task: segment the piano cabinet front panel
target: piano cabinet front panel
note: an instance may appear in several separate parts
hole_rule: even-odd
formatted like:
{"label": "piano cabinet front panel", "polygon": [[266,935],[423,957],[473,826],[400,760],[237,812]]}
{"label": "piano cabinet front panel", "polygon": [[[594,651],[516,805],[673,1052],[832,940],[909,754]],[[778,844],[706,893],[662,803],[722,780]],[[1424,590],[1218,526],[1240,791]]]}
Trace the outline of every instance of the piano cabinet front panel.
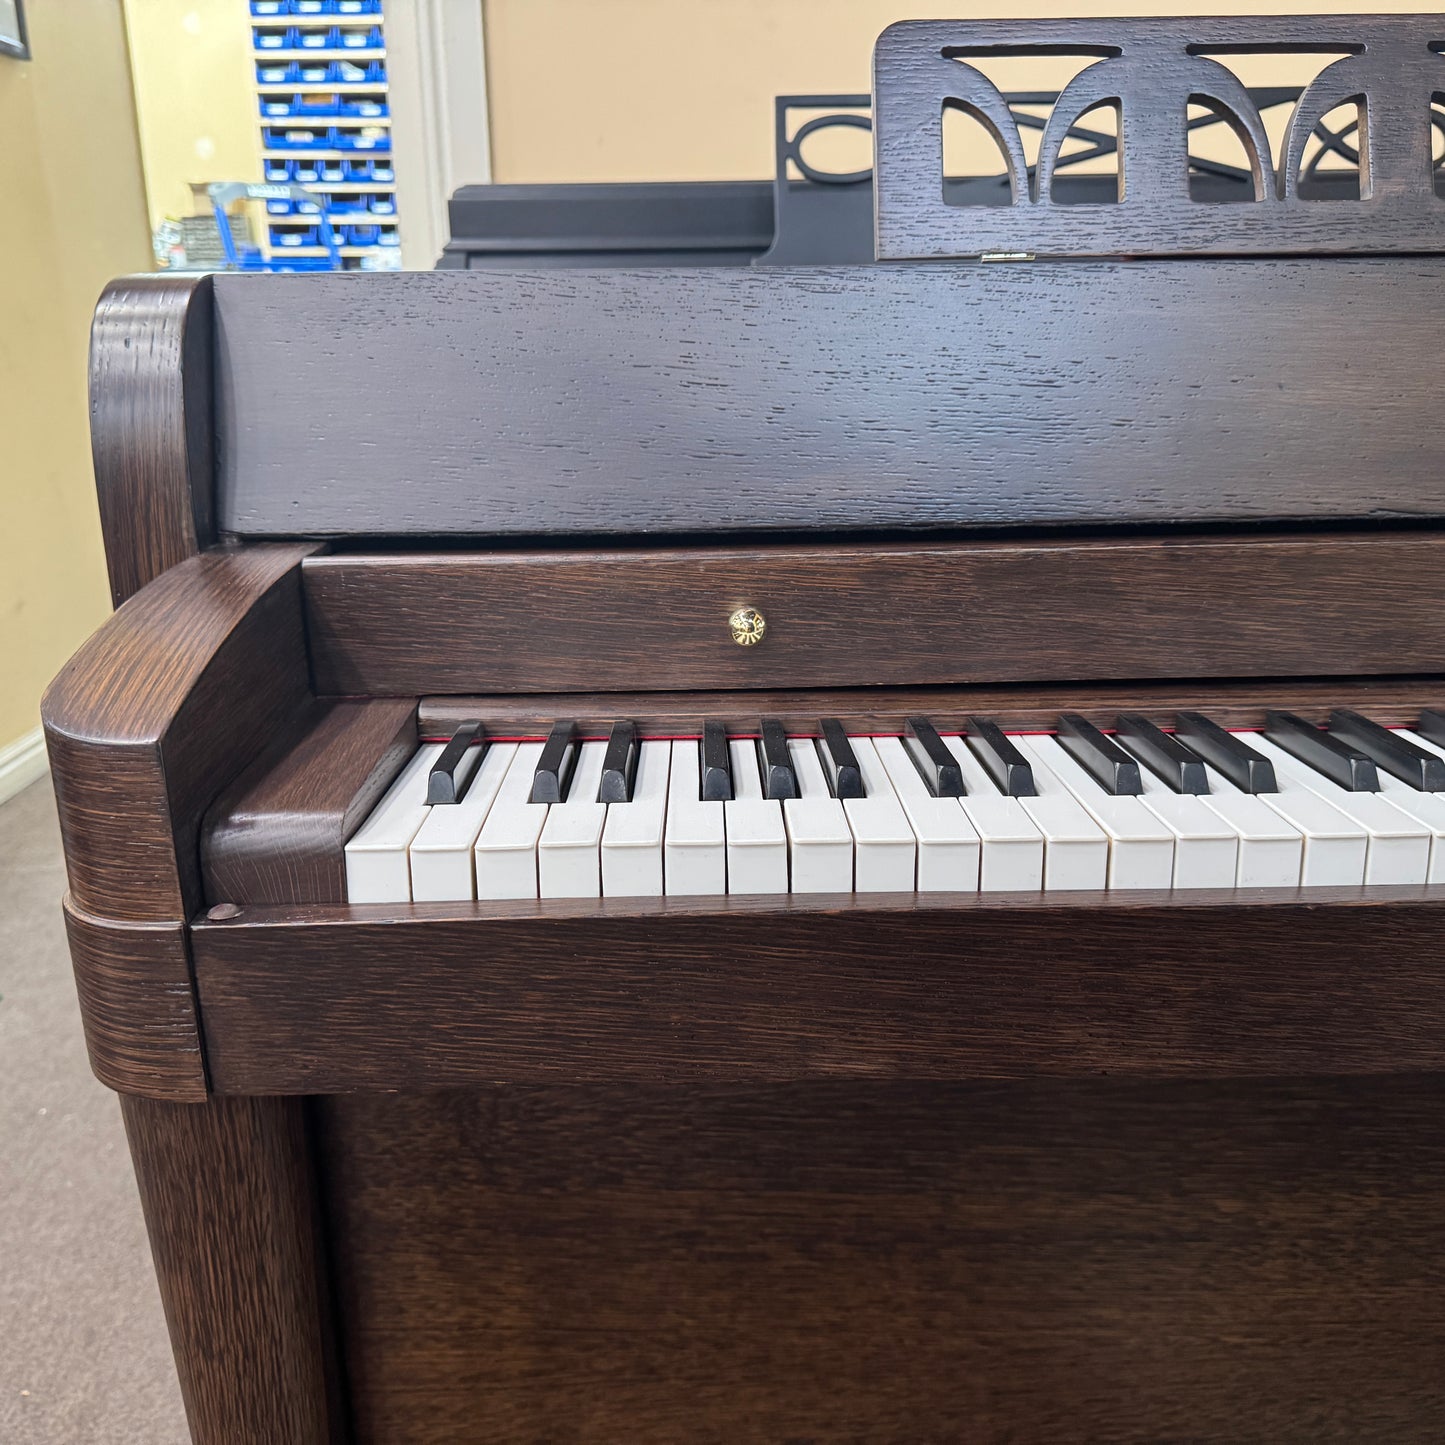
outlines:
{"label": "piano cabinet front panel", "polygon": [[1445,1201],[1445,1078],[1406,1075],[1389,1079],[1069,1080],[961,1084],[837,1080],[796,1085],[549,1087],[322,1098],[314,1112],[352,1418],[357,1445],[416,1445],[443,1440],[626,1442],[865,1441],[1257,1440],[1315,1442],[1435,1439],[1445,1406],[1445,1267],[1437,1244]]}
{"label": "piano cabinet front panel", "polygon": [[565,900],[250,909],[190,931],[211,1088],[222,1094],[308,1094],[495,1084],[721,1083],[1114,1076],[1221,1078],[1394,1074],[1445,1070],[1445,968],[1440,945],[1445,885],[1102,892]]}

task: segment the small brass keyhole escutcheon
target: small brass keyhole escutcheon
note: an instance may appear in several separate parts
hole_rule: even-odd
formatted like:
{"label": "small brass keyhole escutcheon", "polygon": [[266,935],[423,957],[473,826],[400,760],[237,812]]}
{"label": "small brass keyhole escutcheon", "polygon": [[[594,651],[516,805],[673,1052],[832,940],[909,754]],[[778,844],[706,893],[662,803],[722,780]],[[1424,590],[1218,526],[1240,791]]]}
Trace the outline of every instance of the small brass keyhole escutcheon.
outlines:
{"label": "small brass keyhole escutcheon", "polygon": [[756,645],[763,640],[767,625],[764,615],[754,607],[742,607],[733,612],[729,619],[729,625],[734,642],[739,646],[748,647]]}

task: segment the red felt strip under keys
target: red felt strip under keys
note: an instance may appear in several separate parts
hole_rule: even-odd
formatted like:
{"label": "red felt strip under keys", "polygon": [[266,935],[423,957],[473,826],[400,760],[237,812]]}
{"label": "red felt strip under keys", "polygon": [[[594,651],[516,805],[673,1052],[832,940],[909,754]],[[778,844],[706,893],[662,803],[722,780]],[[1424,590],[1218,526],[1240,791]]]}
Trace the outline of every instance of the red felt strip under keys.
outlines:
{"label": "red felt strip under keys", "polygon": [[[484,741],[490,743],[540,743],[546,741],[547,734],[521,735],[489,735],[471,745]],[[646,735],[639,737],[639,741],[701,741],[699,734]],[[1052,729],[1003,728],[1006,736],[1053,736],[1057,733]],[[900,731],[849,733],[848,736],[870,738],[906,736]],[[425,735],[418,740],[423,744],[445,744],[451,740],[448,735]],[[760,737],[758,732],[729,733],[729,740],[756,739]],[[605,734],[579,737],[576,742],[604,742],[609,739]],[[1259,729],[1241,726],[1225,729],[1230,732],[1251,732]],[[789,738],[818,738],[820,734],[790,734]],[[1115,729],[1099,729],[1106,735],[1112,734]],[[1173,728],[1161,728],[1166,733],[1175,732]]]}

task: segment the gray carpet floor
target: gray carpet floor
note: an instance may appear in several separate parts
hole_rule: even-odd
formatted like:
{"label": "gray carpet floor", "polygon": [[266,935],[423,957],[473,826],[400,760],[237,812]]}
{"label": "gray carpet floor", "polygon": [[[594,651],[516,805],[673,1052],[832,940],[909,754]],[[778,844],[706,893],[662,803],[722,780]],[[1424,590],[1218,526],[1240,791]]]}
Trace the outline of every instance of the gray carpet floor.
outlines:
{"label": "gray carpet floor", "polygon": [[0,1443],[18,1445],[182,1445],[188,1438],[117,1102],[89,1072],[60,913],[65,878],[54,806],[48,778],[0,807]]}

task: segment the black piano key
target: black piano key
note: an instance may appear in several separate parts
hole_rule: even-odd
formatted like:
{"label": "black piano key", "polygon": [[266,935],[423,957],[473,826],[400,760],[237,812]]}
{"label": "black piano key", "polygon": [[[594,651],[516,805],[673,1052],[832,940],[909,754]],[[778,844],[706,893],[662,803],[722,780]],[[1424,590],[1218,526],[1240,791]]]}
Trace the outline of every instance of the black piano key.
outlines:
{"label": "black piano key", "polygon": [[834,795],[838,799],[861,798],[865,796],[862,774],[855,754],[840,722],[835,719],[823,719],[821,723],[822,743],[821,753]]}
{"label": "black piano key", "polygon": [[1418,720],[1413,730],[1434,743],[1445,745],[1445,712],[1433,709],[1425,709],[1420,712]]}
{"label": "black piano key", "polygon": [[1352,710],[1336,709],[1330,713],[1329,734],[1372,758],[1376,765],[1415,788],[1424,791],[1439,791],[1445,788],[1445,760]]}
{"label": "black piano key", "polygon": [[1064,714],[1059,717],[1056,737],[1061,747],[1066,751],[1112,795],[1133,796],[1143,793],[1142,781],[1138,762],[1080,714]]}
{"label": "black piano key", "polygon": [[903,740],[905,748],[932,794],[939,797],[962,797],[966,793],[961,766],[928,719],[916,717],[907,720]]}
{"label": "black piano key", "polygon": [[995,723],[984,717],[972,716],[967,719],[968,739],[980,761],[1003,793],[1013,797],[1037,796],[1037,789],[1031,766]]}
{"label": "black piano key", "polygon": [[1116,740],[1131,752],[1175,792],[1186,794],[1206,794],[1210,791],[1206,767],[1202,759],[1178,739],[1165,732],[1142,715],[1125,714],[1116,719]]}
{"label": "black piano key", "polygon": [[462,724],[455,732],[431,768],[428,779],[427,803],[439,805],[455,804],[460,801],[480,765],[480,754],[486,746],[481,744],[469,770],[461,766],[467,759],[469,747],[481,737],[482,725],[478,720]]}
{"label": "black piano key", "polygon": [[730,801],[734,797],[727,734],[723,722],[707,720],[704,724],[701,757],[701,798],[705,801]]}
{"label": "black piano key", "polygon": [[577,749],[575,744],[576,724],[570,721],[558,721],[554,725],[547,739],[535,769],[530,797],[531,803],[558,803],[563,801],[576,758]]}
{"label": "black piano key", "polygon": [[1176,715],[1176,737],[1237,787],[1250,794],[1279,792],[1273,762],[1203,714],[1196,712],[1181,712]]}
{"label": "black piano key", "polygon": [[1358,749],[1343,742],[1298,716],[1285,711],[1269,710],[1266,715],[1264,734],[1268,739],[1313,769],[1349,791],[1378,791],[1378,775],[1373,759]]}
{"label": "black piano key", "polygon": [[784,727],[778,719],[764,718],[761,724],[761,736],[759,745],[764,797],[773,800],[797,798],[800,794]]}
{"label": "black piano key", "polygon": [[629,721],[617,721],[612,727],[604,757],[597,801],[603,803],[623,803],[631,800],[637,762],[637,739],[635,726]]}

